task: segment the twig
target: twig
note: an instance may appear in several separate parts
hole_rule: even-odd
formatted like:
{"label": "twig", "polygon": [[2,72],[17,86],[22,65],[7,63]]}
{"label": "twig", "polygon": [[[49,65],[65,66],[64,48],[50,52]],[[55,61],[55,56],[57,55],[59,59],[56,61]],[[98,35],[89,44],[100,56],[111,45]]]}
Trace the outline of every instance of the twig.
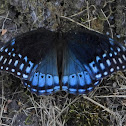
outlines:
{"label": "twig", "polygon": [[126,98],[126,95],[111,95],[107,96],[96,96],[94,97],[101,98]]}
{"label": "twig", "polygon": [[90,21],[90,15],[89,8],[89,4],[87,0],[87,12],[89,24],[89,29],[91,26],[89,19]]}
{"label": "twig", "polygon": [[2,29],[3,31],[4,27],[4,24],[6,21],[8,17],[9,13],[9,11],[8,11],[6,16],[3,22]]}
{"label": "twig", "polygon": [[101,8],[101,11],[103,14],[110,28],[110,31],[113,39],[113,33],[111,28],[110,23],[107,17]]}
{"label": "twig", "polygon": [[94,31],[100,33],[100,32],[88,27],[87,26],[75,21],[72,19],[68,17],[62,16],[60,16],[60,17],[68,20],[74,23],[76,23],[76,24],[81,26],[89,30]]}
{"label": "twig", "polygon": [[[86,9],[83,10],[77,13],[70,16],[68,17],[72,17],[71,18],[79,15],[85,12],[86,11],[88,10]],[[89,9],[92,7],[96,10],[96,7],[93,5],[92,5],[88,7],[90,8]]]}

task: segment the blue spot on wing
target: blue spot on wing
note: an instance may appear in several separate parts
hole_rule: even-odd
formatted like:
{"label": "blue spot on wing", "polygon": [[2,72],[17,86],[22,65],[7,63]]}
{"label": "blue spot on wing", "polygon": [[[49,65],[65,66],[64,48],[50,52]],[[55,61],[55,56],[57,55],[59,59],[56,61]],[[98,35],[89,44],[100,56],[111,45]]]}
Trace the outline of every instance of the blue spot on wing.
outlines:
{"label": "blue spot on wing", "polygon": [[84,82],[85,77],[83,72],[79,73],[78,74],[78,78],[80,85],[80,86],[84,86],[85,84],[85,80]]}
{"label": "blue spot on wing", "polygon": [[46,76],[46,80],[47,86],[52,86],[53,82],[53,79],[51,75],[47,74]]}
{"label": "blue spot on wing", "polygon": [[38,86],[40,87],[44,87],[45,85],[45,74],[40,73],[39,76],[39,81]]}
{"label": "blue spot on wing", "polygon": [[69,76],[69,82],[71,86],[73,86],[77,85],[77,79],[76,74],[73,74]]}
{"label": "blue spot on wing", "polygon": [[38,77],[39,73],[35,73],[32,80],[32,86],[37,86],[38,82]]}
{"label": "blue spot on wing", "polygon": [[84,71],[84,73],[86,84],[91,84],[92,83],[91,78],[88,72],[86,71]]}
{"label": "blue spot on wing", "polygon": [[12,47],[15,43],[15,39],[12,39],[11,44]]}

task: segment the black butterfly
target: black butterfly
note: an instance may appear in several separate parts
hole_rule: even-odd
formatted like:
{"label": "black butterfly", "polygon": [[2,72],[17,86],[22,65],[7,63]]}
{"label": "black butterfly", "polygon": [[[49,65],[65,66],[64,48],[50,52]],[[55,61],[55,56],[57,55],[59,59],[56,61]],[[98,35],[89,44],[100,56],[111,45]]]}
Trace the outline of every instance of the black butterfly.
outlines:
{"label": "black butterfly", "polygon": [[37,29],[39,30],[32,31],[21,35],[13,39],[9,42],[4,45],[0,50],[0,67],[1,71],[6,71],[11,73],[15,75],[21,79],[25,87],[26,87],[32,92],[38,95],[50,94],[57,91],[61,90],[66,91],[70,93],[77,94],[85,94],[94,89],[95,86],[99,84],[100,80],[116,71],[123,70],[126,68],[126,47],[114,41],[114,40],[103,35],[95,32],[82,30],[76,31],[70,31],[66,33],[62,33],[49,31],[44,29]]}

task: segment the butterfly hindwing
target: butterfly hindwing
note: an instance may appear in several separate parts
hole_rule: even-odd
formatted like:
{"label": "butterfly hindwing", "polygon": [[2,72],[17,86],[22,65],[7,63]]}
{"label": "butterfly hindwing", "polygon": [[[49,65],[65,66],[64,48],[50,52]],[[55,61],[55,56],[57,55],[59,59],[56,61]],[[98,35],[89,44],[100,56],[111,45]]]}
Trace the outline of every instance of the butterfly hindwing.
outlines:
{"label": "butterfly hindwing", "polygon": [[29,88],[31,92],[36,93],[38,95],[52,94],[50,93],[55,92],[59,90],[60,90],[59,81],[58,73],[57,68],[57,60],[56,53],[55,51],[51,51],[36,67],[30,74],[29,79],[23,81],[24,85]]}
{"label": "butterfly hindwing", "polygon": [[94,89],[94,88],[99,82],[100,81],[94,80],[93,80],[89,72],[89,71],[86,70],[84,65],[82,64],[81,63],[75,56],[72,51],[68,48],[66,48],[65,50],[64,48],[63,63],[63,69],[62,86],[62,90],[66,91],[73,94],[85,94]]}
{"label": "butterfly hindwing", "polygon": [[[39,95],[40,94],[48,94],[54,91],[55,90],[58,90],[59,85],[57,69],[57,62],[56,53],[54,50],[54,45],[53,47],[55,37],[54,36],[53,32],[44,29],[40,29],[38,30],[26,33],[13,39],[2,47],[0,50],[0,68],[2,71],[6,71],[11,73],[19,77],[22,81],[26,87],[27,87],[33,92]],[[55,87],[56,84],[57,87]]]}

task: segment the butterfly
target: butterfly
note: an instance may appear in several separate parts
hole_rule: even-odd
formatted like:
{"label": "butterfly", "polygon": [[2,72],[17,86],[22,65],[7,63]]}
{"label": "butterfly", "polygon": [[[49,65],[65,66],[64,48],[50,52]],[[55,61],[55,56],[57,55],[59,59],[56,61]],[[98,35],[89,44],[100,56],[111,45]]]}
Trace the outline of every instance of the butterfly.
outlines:
{"label": "butterfly", "polygon": [[28,88],[32,93],[39,95],[47,95],[56,92],[60,90],[68,92],[74,94],[86,94],[91,91],[100,83],[101,79],[117,71],[126,70],[126,48],[125,46],[102,34],[95,32],[87,30],[72,30],[64,33],[51,31],[47,30],[41,27],[40,29],[28,32],[16,37],[5,44],[0,50],[0,70],[8,72],[20,78],[24,86]]}

